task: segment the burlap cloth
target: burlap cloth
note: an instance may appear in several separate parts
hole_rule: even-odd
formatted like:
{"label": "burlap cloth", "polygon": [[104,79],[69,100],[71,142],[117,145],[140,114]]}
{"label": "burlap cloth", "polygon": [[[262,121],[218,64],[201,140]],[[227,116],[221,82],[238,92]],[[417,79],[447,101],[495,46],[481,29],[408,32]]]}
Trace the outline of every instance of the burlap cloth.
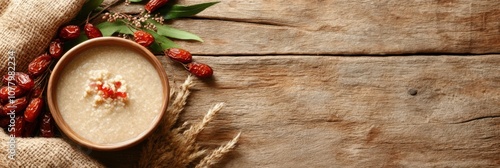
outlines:
{"label": "burlap cloth", "polygon": [[26,71],[27,65],[33,58],[43,53],[61,25],[70,21],[78,12],[86,0],[0,0],[0,74],[5,74],[7,71],[7,56],[9,51],[14,51],[16,54],[16,71]]}
{"label": "burlap cloth", "polygon": [[9,152],[9,142],[10,138],[0,129],[0,167],[62,167],[66,168],[71,167],[102,167],[100,164],[91,159],[85,154],[80,151],[77,146],[72,146],[64,140],[59,138],[15,138],[16,152],[14,161],[8,158]]}
{"label": "burlap cloth", "polygon": [[[65,23],[69,22],[78,12],[86,0],[0,0],[0,74],[6,74],[8,65],[7,60],[9,51],[14,51],[16,56],[16,71],[26,71],[27,65],[33,58],[46,51],[48,45],[57,32],[59,27]],[[92,160],[73,146],[58,138],[16,138],[16,151],[15,160],[8,159],[10,138],[0,129],[0,167],[100,167],[100,165]]]}

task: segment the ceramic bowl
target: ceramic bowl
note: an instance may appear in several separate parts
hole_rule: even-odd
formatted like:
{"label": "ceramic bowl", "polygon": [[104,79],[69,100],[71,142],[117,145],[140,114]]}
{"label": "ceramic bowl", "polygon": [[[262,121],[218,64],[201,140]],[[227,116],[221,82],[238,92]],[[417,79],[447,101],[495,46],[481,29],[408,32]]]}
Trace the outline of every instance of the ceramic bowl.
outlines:
{"label": "ceramic bowl", "polygon": [[[169,100],[169,88],[167,75],[163,67],[156,57],[146,48],[132,41],[121,38],[113,37],[101,37],[86,41],[74,47],[63,55],[57,63],[52,72],[49,81],[47,89],[47,100],[52,115],[56,123],[63,134],[65,136],[79,144],[88,148],[97,150],[106,151],[121,150],[137,144],[146,138],[154,129],[158,125],[166,110]],[[100,46],[105,46],[103,45],[117,46],[121,46],[135,51],[148,60],[157,72],[159,76],[163,90],[164,100],[162,101],[161,110],[158,115],[146,130],[136,137],[123,142],[111,144],[100,144],[89,141],[76,133],[68,124],[61,115],[61,111],[58,109],[57,94],[57,88],[61,74],[65,67],[81,53],[89,49]],[[105,135],[109,137],[114,135]]]}

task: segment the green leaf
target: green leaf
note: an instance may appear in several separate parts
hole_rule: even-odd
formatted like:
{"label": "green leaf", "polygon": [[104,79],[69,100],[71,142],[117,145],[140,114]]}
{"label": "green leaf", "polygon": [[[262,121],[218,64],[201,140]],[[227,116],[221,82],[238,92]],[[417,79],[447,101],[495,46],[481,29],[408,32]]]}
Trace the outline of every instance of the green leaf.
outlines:
{"label": "green leaf", "polygon": [[194,40],[202,42],[204,41],[199,37],[196,35],[189,32],[173,28],[167,25],[163,24],[161,24],[153,20],[149,20],[147,21],[155,25],[157,29],[157,33],[160,35],[169,37],[177,39],[186,40]]}
{"label": "green leaf", "polygon": [[99,6],[99,8],[98,6],[95,10],[94,8],[94,11],[97,12],[104,10],[104,7]]}
{"label": "green leaf", "polygon": [[129,0],[129,1],[134,3],[141,2],[143,1],[141,0]]}
{"label": "green leaf", "polygon": [[152,43],[149,47],[149,49],[152,51],[150,52],[157,53],[162,53],[163,51],[162,47],[156,42],[156,41]]}
{"label": "green leaf", "polygon": [[[150,30],[143,30],[151,34],[155,39],[154,43],[149,47],[154,51],[152,52],[161,52],[164,50],[171,48],[176,48],[180,47],[171,40],[166,37],[162,36],[155,32]],[[160,46],[160,48],[157,47]],[[156,43],[158,44],[153,44]],[[159,46],[154,46],[157,45]],[[159,50],[161,51],[158,51]]]}
{"label": "green leaf", "polygon": [[123,20],[117,20],[114,22],[104,22],[97,25],[97,29],[98,27],[103,35],[104,36],[110,36],[114,34],[115,33],[129,34],[133,34],[133,29],[128,26]]}
{"label": "green leaf", "polygon": [[102,4],[103,0],[87,0],[83,5],[81,9],[77,15],[73,20],[76,22],[81,22],[85,20],[89,15],[89,14]]}
{"label": "green leaf", "polygon": [[220,2],[218,1],[214,2],[211,2],[198,4],[187,6],[178,5],[174,5],[169,8],[170,7],[164,7],[159,9],[159,13],[165,18],[163,19],[172,19],[184,17],[189,17],[197,14],[209,7],[218,3]]}

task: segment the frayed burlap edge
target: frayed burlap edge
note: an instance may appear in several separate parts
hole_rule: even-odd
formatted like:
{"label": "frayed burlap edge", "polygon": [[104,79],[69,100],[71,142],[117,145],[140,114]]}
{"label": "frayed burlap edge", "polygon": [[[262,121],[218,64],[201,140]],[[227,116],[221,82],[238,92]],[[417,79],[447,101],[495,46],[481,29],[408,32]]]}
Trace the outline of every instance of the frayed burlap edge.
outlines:
{"label": "frayed burlap edge", "polygon": [[[77,167],[104,167],[85,154],[76,146],[71,145],[61,138],[18,138],[12,139],[1,130],[0,131],[0,167]],[[11,145],[15,145],[15,155],[13,160],[8,157],[11,153],[9,151]]]}
{"label": "frayed burlap edge", "polygon": [[172,103],[167,112],[162,122],[152,135],[148,139],[143,149],[139,163],[139,167],[156,167],[175,168],[186,167],[193,165],[198,168],[210,167],[217,163],[229,152],[234,148],[239,138],[241,133],[237,134],[231,141],[210,152],[208,149],[202,149],[196,141],[197,136],[222,108],[224,103],[217,104],[207,112],[201,122],[189,126],[184,122],[182,126],[175,128],[174,126],[178,120],[179,114],[183,111],[187,98],[190,93],[189,89],[194,86],[191,75],[184,82],[179,88],[172,87],[170,96]]}
{"label": "frayed burlap edge", "polygon": [[[86,0],[1,0],[0,7],[0,74],[6,74],[9,67],[15,67],[15,71],[22,71],[26,72],[28,63],[35,57],[45,52],[48,45],[57,32],[60,26],[70,21],[78,12]],[[15,59],[9,58],[10,53],[14,53]]]}

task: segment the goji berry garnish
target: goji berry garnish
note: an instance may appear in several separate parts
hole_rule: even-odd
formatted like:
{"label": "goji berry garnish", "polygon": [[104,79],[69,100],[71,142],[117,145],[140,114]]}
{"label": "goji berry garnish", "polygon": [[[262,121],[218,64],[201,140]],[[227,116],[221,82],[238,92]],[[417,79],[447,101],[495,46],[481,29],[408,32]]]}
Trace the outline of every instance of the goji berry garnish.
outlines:
{"label": "goji berry garnish", "polygon": [[107,86],[102,85],[104,84],[98,83],[90,83],[89,86],[95,88],[97,88],[98,93],[101,97],[106,99],[109,98],[113,99],[120,98],[126,99],[127,97],[127,93],[125,92],[119,92],[118,89],[120,89],[122,87],[122,83],[120,81],[116,81],[109,84],[115,85],[114,86],[114,88]]}
{"label": "goji berry garnish", "polygon": [[28,75],[22,72],[16,72],[14,76],[14,78],[18,86],[19,86],[25,90],[31,90],[34,86],[35,83],[34,82],[32,78]]}
{"label": "goji berry garnish", "polygon": [[26,121],[28,122],[24,122],[24,128],[23,135],[21,136],[25,137],[29,137],[33,136],[36,131],[35,130],[37,129],[37,125],[38,123],[36,119],[35,122],[30,122],[25,119],[25,121]]}
{"label": "goji berry garnish", "polygon": [[100,30],[92,24],[90,23],[86,23],[86,25],[84,27],[84,31],[86,35],[88,38],[89,39],[100,37],[102,37],[103,36]]}
{"label": "goji berry garnish", "polygon": [[102,90],[103,88],[103,84],[101,84],[91,83],[90,85],[94,87],[94,86],[97,87],[98,90]]}
{"label": "goji berry garnish", "polygon": [[188,64],[187,63],[186,67],[189,72],[196,76],[200,78],[207,78],[212,76],[213,75],[213,71],[211,67],[207,65],[202,63],[192,62]]}
{"label": "goji berry garnish", "polygon": [[66,25],[68,26],[63,27],[59,33],[59,37],[65,40],[72,40],[78,38],[80,35],[80,28],[78,26],[74,25]]}
{"label": "goji berry garnish", "polygon": [[28,102],[26,98],[24,97],[20,98],[18,98],[11,101],[7,104],[3,106],[3,109],[4,113],[9,113],[14,112],[12,113],[18,114],[22,111],[25,110],[28,104]]}
{"label": "goji berry garnish", "polygon": [[36,77],[40,75],[47,70],[52,60],[52,57],[47,54],[43,54],[37,57],[29,63],[28,68],[28,73],[34,77]]}
{"label": "goji berry garnish", "polygon": [[169,0],[151,0],[145,5],[145,9],[149,12],[147,13],[150,13],[165,5],[168,1]]}
{"label": "goji berry garnish", "polygon": [[22,137],[24,128],[24,117],[22,116],[18,116],[16,117],[15,118],[15,123],[14,128],[11,133],[13,135],[16,137]]}
{"label": "goji berry garnish", "polygon": [[40,98],[33,98],[30,102],[26,109],[24,113],[25,120],[29,122],[34,122],[40,113],[41,110],[43,106],[43,100]]}
{"label": "goji berry garnish", "polygon": [[145,47],[147,47],[151,45],[154,41],[154,37],[150,34],[144,31],[139,30],[135,32],[134,33],[134,40],[139,44]]}
{"label": "goji berry garnish", "polygon": [[192,56],[190,52],[186,50],[177,48],[172,48],[170,49],[169,49],[164,52],[166,56],[173,60],[186,64],[192,62]]}
{"label": "goji berry garnish", "polygon": [[115,97],[120,97],[125,99],[126,97],[127,99],[127,93],[125,92],[116,92],[115,95]]}
{"label": "goji berry garnish", "polygon": [[40,126],[40,132],[42,137],[54,137],[54,126],[53,119],[50,113],[48,112],[44,112],[42,118]]}
{"label": "goji berry garnish", "polygon": [[[25,92],[25,90],[18,86],[14,86],[16,85],[12,86],[2,86],[0,89],[0,99],[6,101],[4,100],[9,100],[9,96],[13,96],[15,96],[11,98],[17,98],[23,96]],[[9,94],[10,91],[10,95]]]}
{"label": "goji berry garnish", "polygon": [[63,52],[62,42],[58,39],[56,39],[50,43],[49,48],[49,52],[50,56],[54,58],[54,59],[58,59],[62,56]]}
{"label": "goji berry garnish", "polygon": [[118,81],[114,83],[115,87],[116,89],[117,87],[117,89],[121,87],[122,83]]}
{"label": "goji berry garnish", "polygon": [[114,95],[114,91],[110,88],[106,87],[101,87],[103,88],[99,91],[102,91],[103,95],[101,96],[104,98],[108,98],[113,96]]}

